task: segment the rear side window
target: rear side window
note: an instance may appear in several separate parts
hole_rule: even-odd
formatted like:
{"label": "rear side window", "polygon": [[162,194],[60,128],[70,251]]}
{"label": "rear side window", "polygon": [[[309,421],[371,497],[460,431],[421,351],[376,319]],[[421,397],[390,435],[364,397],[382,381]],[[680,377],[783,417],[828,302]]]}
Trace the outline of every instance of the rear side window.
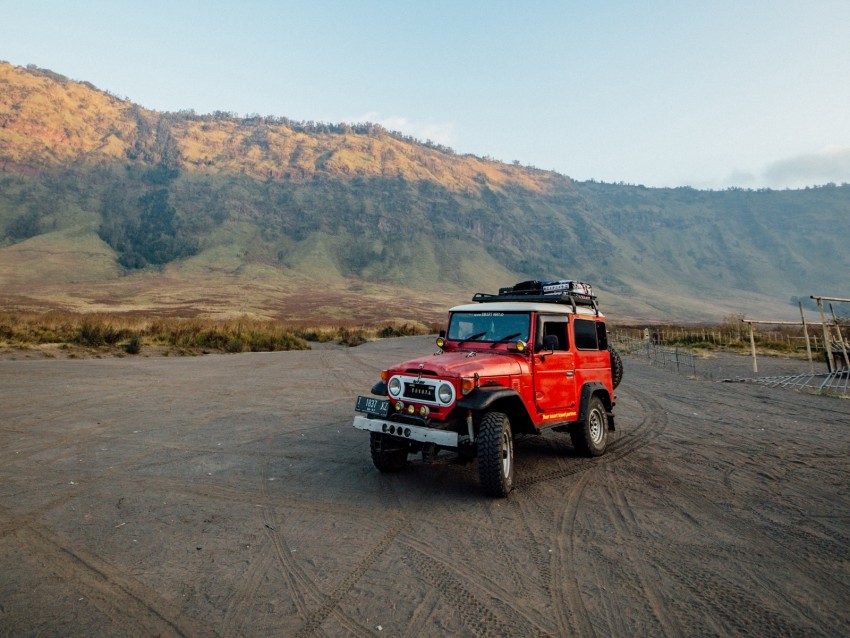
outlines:
{"label": "rear side window", "polygon": [[597,330],[597,322],[590,320],[576,318],[574,321],[574,338],[577,349],[584,350],[599,350],[599,340]]}
{"label": "rear side window", "polygon": [[596,324],[598,347],[599,350],[608,350],[607,333],[605,323],[600,321],[596,321],[598,322],[593,322]]}

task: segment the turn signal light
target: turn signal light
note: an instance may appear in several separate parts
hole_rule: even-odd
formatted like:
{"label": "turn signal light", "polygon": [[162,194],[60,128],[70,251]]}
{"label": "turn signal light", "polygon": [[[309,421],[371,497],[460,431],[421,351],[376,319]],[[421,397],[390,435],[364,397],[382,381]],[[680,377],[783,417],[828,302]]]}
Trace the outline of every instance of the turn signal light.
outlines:
{"label": "turn signal light", "polygon": [[382,370],[380,376],[382,381],[386,382],[389,378],[389,374],[388,370]]}
{"label": "turn signal light", "polygon": [[461,391],[463,395],[469,394],[475,387],[476,383],[475,378],[461,378]]}

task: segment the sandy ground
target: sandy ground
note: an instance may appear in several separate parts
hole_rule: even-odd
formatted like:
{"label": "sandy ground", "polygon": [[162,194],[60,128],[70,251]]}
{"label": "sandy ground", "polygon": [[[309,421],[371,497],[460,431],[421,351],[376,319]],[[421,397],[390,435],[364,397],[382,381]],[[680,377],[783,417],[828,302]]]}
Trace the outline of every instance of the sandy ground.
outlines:
{"label": "sandy ground", "polygon": [[[383,476],[371,466],[366,435],[350,427],[354,397],[368,391],[382,366],[434,349],[430,337],[380,341],[352,349],[325,347],[313,351],[174,358],[0,361],[0,636],[182,635],[189,636],[846,636],[850,631],[850,402],[748,384],[689,379],[628,357],[616,408],[618,431],[607,455],[591,460],[575,456],[568,436],[555,433],[523,439],[517,446],[517,487],[507,500],[482,497],[475,466],[412,464],[403,474]],[[720,369],[747,368],[747,358],[719,356],[699,364]]]}

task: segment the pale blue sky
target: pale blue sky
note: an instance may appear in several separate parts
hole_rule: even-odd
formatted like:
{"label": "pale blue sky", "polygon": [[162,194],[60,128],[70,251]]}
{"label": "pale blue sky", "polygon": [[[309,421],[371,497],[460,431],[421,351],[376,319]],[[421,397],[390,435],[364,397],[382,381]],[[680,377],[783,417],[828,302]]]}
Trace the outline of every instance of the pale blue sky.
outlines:
{"label": "pale blue sky", "polygon": [[392,129],[448,145],[458,151],[557,171],[576,179],[663,186],[783,188],[850,180],[850,0],[835,0],[575,1],[425,0],[185,1],[0,0],[0,59],[19,65],[34,64],[83,81],[153,109],[285,116],[295,120],[379,122]]}

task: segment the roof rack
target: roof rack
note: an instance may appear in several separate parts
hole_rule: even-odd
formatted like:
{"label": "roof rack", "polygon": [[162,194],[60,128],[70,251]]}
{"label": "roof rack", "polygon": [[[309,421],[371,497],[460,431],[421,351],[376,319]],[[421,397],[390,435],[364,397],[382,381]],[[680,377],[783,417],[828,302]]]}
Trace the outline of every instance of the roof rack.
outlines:
{"label": "roof rack", "polygon": [[493,302],[507,302],[550,303],[567,304],[572,306],[573,312],[577,311],[577,306],[588,306],[594,309],[595,313],[599,315],[599,309],[596,296],[573,292],[562,292],[558,294],[543,294],[536,291],[521,291],[502,292],[498,294],[476,293],[471,300],[478,303]]}

